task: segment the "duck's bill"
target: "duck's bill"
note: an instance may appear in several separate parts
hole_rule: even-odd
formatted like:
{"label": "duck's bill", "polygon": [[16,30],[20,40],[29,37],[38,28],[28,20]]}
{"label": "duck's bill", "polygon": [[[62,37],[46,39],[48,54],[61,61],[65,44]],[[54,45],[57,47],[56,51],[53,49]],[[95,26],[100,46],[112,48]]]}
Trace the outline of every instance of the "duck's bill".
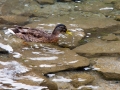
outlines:
{"label": "duck's bill", "polygon": [[72,35],[72,32],[71,32],[67,30],[66,33],[67,34]]}

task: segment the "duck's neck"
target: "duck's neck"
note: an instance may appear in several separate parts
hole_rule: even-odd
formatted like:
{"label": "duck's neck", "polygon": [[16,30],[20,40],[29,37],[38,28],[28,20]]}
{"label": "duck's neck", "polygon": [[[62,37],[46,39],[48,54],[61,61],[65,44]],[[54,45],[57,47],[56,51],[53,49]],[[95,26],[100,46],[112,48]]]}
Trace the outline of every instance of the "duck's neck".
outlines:
{"label": "duck's neck", "polygon": [[52,42],[57,42],[59,40],[58,37],[59,34],[54,34],[52,33],[49,38],[49,41]]}

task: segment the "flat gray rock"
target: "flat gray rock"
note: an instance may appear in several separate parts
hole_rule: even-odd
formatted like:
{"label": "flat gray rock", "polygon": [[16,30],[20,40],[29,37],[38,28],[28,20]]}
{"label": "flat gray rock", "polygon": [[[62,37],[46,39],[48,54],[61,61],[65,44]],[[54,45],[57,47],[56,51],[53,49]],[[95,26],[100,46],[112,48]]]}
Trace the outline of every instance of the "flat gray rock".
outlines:
{"label": "flat gray rock", "polygon": [[90,42],[88,43],[75,48],[76,49],[73,49],[76,53],[81,54],[90,55],[88,56],[93,55],[108,54],[117,54],[115,53],[119,54],[120,52],[120,41],[111,41],[109,42],[100,40],[96,40],[92,42]]}
{"label": "flat gray rock", "polygon": [[93,67],[94,69],[102,73],[106,80],[107,79],[115,79],[113,80],[117,79],[115,80],[120,80],[120,68],[119,70],[120,66],[120,59],[116,57],[100,57],[102,58],[98,58],[95,65]]}
{"label": "flat gray rock", "polygon": [[75,69],[81,67],[88,66],[89,64],[89,60],[86,58],[78,55],[73,51],[72,51],[67,48],[61,48],[53,45],[47,44],[48,45],[40,46],[38,44],[37,49],[35,45],[31,48],[25,49],[27,48],[22,48],[21,56],[22,54],[21,58],[23,58],[23,63],[29,67],[31,67],[34,71],[38,71],[44,74],[52,72],[55,72],[64,70]]}

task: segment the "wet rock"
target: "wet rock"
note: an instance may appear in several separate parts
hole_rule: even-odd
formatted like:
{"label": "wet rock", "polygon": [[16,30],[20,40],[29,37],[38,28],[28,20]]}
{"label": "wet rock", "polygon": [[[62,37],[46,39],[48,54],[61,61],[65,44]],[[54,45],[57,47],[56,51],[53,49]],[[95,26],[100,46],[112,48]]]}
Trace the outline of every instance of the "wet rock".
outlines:
{"label": "wet rock", "polygon": [[112,42],[103,41],[98,39],[92,42],[90,42],[88,43],[75,48],[76,49],[73,49],[75,52],[81,55],[81,54],[87,56],[92,56],[97,55],[95,56],[102,55],[112,54],[110,55],[115,54],[119,54],[120,50],[119,45],[120,47],[120,41],[110,41]]}
{"label": "wet rock", "polygon": [[5,16],[0,16],[0,23],[3,24],[13,24],[22,25],[26,23],[27,23],[29,18],[28,17],[20,16],[12,15],[9,15]]}
{"label": "wet rock", "polygon": [[120,76],[119,78],[120,74],[120,69],[118,68],[120,68],[119,64],[120,64],[119,58],[115,57],[100,57],[102,58],[98,58],[95,65],[92,67],[97,69],[96,70],[102,73],[105,79],[109,79],[120,80]]}
{"label": "wet rock", "polygon": [[84,87],[79,90],[94,90],[92,88],[88,87]]}
{"label": "wet rock", "polygon": [[54,4],[55,0],[36,0],[41,4]]}
{"label": "wet rock", "polygon": [[57,0],[60,2],[69,2],[73,0],[71,0]]}
{"label": "wet rock", "polygon": [[44,86],[48,87],[49,90],[58,90],[58,87],[56,83],[52,81],[48,80],[44,80],[41,84],[40,82],[40,86]]}
{"label": "wet rock", "polygon": [[120,1],[116,1],[115,4],[115,8],[119,10],[120,10]]}
{"label": "wet rock", "polygon": [[33,42],[32,44],[32,42],[30,43],[29,41],[28,45],[30,46],[24,46],[21,44],[20,44],[17,46],[11,44],[11,45],[16,52],[21,52],[21,57],[18,59],[22,58],[25,65],[32,68],[34,71],[35,72],[40,72],[44,74],[52,72],[58,72],[56,71],[66,70],[75,69],[81,67],[88,66],[89,64],[89,60],[86,58],[78,55],[74,52],[66,48],[61,48],[54,45],[48,44],[41,44],[37,43],[39,44]]}
{"label": "wet rock", "polygon": [[[44,5],[46,6],[41,5],[37,2],[34,0],[28,0],[30,1],[26,0],[22,1],[22,2],[18,0],[12,0],[14,1],[8,0],[7,0],[2,7],[1,10],[2,15],[13,14],[17,15],[32,16],[44,17],[45,18],[50,17],[48,16],[56,14],[58,15],[62,15],[66,14],[68,15],[70,11],[71,8],[69,4],[66,3],[62,4],[57,4],[57,2],[54,6],[54,7],[53,9],[53,5]],[[13,7],[16,5],[18,7]]]}
{"label": "wet rock", "polygon": [[101,8],[110,7],[112,7],[112,5],[106,4],[100,1],[92,1],[89,0],[85,1],[86,2],[76,4],[74,10],[77,11],[81,11],[94,12],[101,12]]}
{"label": "wet rock", "polygon": [[117,1],[118,0],[105,0],[102,2],[109,3],[113,3]]}
{"label": "wet rock", "polygon": [[102,39],[105,40],[110,41],[114,41],[118,40],[117,36],[114,34],[108,34],[107,36],[103,36]]}
{"label": "wet rock", "polygon": [[[30,1],[26,0],[22,1],[22,2],[18,0],[11,0],[13,1],[9,0],[6,0],[6,1],[2,7],[1,10],[2,15],[12,14],[21,15],[29,16],[33,15],[38,16],[40,15],[39,11],[41,10],[40,7],[40,6],[37,2],[33,0],[28,0]],[[14,7],[15,6],[17,7]]]}
{"label": "wet rock", "polygon": [[120,15],[116,15],[118,16],[115,16],[115,20],[118,21],[120,21]]}
{"label": "wet rock", "polygon": [[94,77],[90,75],[85,73],[83,73],[79,74],[72,75],[69,77],[73,80],[70,82],[75,88],[79,88],[78,87],[83,85],[87,85],[93,82],[94,81]]}

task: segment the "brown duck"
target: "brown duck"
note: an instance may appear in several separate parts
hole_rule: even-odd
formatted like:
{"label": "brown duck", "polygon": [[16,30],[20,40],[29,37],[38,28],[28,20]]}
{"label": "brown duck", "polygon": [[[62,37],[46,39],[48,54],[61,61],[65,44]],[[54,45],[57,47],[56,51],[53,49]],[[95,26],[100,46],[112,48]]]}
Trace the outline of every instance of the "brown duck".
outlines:
{"label": "brown duck", "polygon": [[25,28],[20,26],[17,26],[13,29],[12,30],[18,38],[20,38],[28,42],[36,42],[49,43],[53,43],[58,41],[59,40],[58,35],[61,33],[65,33],[70,34],[72,33],[68,31],[66,26],[63,24],[58,24],[54,29],[52,33],[50,34],[49,34],[44,31],[36,29],[29,28]]}

